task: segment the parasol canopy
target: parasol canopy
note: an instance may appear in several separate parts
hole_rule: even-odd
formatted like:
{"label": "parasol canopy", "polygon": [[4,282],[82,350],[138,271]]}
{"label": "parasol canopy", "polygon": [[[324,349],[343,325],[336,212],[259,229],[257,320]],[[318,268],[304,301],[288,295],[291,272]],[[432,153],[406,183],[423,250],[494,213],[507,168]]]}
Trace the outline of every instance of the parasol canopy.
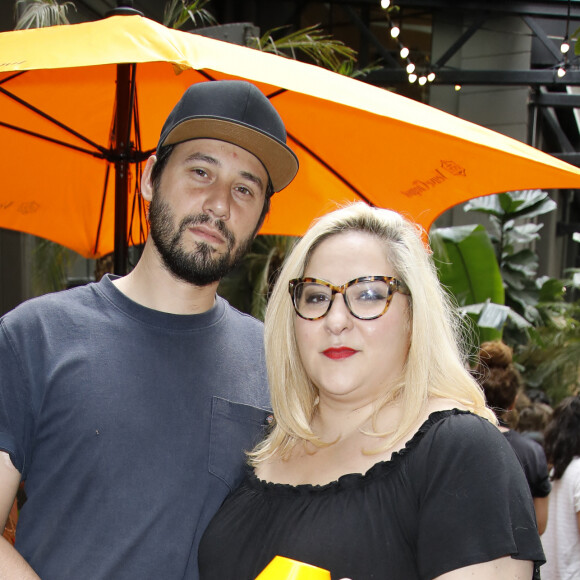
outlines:
{"label": "parasol canopy", "polygon": [[0,190],[0,227],[26,232],[55,241],[93,259],[114,251],[120,256],[127,244],[144,242],[146,234],[145,212],[138,194],[140,168],[155,147],[165,118],[189,84],[220,79],[244,79],[255,83],[272,102],[286,123],[289,144],[299,158],[300,170],[291,185],[273,196],[272,209],[260,233],[302,235],[313,219],[347,201],[359,200],[402,212],[428,229],[434,219],[451,206],[475,197],[505,191],[541,188],[580,188],[580,170],[523,143],[383,89],[311,65],[197,35],[167,28],[142,16],[113,16],[96,22],[0,33],[0,158],[2,162],[2,186]]}

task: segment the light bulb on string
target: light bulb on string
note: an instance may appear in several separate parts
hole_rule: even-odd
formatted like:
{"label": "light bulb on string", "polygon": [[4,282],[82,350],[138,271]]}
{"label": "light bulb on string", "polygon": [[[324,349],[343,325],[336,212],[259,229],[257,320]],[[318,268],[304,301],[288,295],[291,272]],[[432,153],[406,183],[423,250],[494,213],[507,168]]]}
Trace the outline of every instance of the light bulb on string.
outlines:
{"label": "light bulb on string", "polygon": [[458,84],[457,83],[454,87],[455,91],[457,92],[461,90],[462,86]]}
{"label": "light bulb on string", "polygon": [[429,82],[433,82],[435,80],[436,76],[434,72],[432,71],[427,75],[427,79]]}
{"label": "light bulb on string", "polygon": [[413,73],[408,75],[408,79],[409,83],[413,83],[416,82],[417,78],[417,75]]}
{"label": "light bulb on string", "polygon": [[400,57],[404,59],[406,59],[409,55],[410,52],[408,48],[403,46],[400,51]]}
{"label": "light bulb on string", "polygon": [[390,5],[390,0],[381,0],[380,4],[382,8],[386,10]]}
{"label": "light bulb on string", "polygon": [[427,77],[424,75],[423,75],[419,77],[418,81],[421,86],[425,85],[427,81]]}
{"label": "light bulb on string", "polygon": [[[560,48],[562,54],[566,55],[570,49],[569,34],[570,19],[571,7],[571,0],[568,0],[567,7],[566,29],[564,38]],[[558,70],[558,76],[563,77],[566,73],[565,69],[562,75]]]}
{"label": "light bulb on string", "polygon": [[563,78],[566,74],[566,68],[563,66],[562,66],[557,69],[557,75],[559,78]]}
{"label": "light bulb on string", "polygon": [[406,67],[406,72],[409,74],[413,73],[415,70],[415,64],[411,62]]}
{"label": "light bulb on string", "polygon": [[398,26],[394,25],[395,26],[392,26],[390,33],[392,38],[396,38],[398,37],[400,33],[400,29]]}

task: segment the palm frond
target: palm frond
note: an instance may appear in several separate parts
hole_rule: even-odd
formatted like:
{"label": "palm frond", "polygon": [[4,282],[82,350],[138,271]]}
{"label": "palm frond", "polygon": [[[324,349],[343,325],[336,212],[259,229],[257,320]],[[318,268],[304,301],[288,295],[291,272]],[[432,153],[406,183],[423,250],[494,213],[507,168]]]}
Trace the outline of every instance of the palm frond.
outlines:
{"label": "palm frond", "polygon": [[267,301],[278,274],[280,268],[284,260],[298,239],[290,236],[258,235],[254,241],[251,249],[244,258],[239,268],[222,279],[219,286],[218,293],[228,300],[235,307],[254,316],[259,319],[263,320]]}
{"label": "palm frond", "polygon": [[356,68],[356,61],[352,60],[343,60],[338,68],[334,72],[353,78],[362,78],[367,75],[375,71],[380,70],[383,68],[381,65],[373,63],[361,69]]}
{"label": "palm frond", "polygon": [[32,285],[34,295],[37,296],[51,292],[62,290],[66,288],[67,273],[71,263],[71,258],[72,252],[66,248],[60,245],[45,239],[36,238],[33,252]]}
{"label": "palm frond", "polygon": [[196,27],[204,25],[214,25],[218,23],[210,12],[204,6],[211,0],[196,0],[192,1],[182,0],[170,0],[165,6],[163,22],[164,25],[175,29],[180,29],[185,23],[189,21]]}
{"label": "palm frond", "polygon": [[67,17],[67,11],[71,8],[76,9],[75,5],[69,1],[60,3],[56,0],[16,0],[15,9],[17,17],[16,30],[46,27],[57,25],[65,25],[70,23]]}
{"label": "palm frond", "polygon": [[275,38],[276,33],[287,27],[280,27],[268,30],[259,38],[255,37],[251,39],[251,46],[259,50],[296,59],[296,53],[301,52],[313,60],[316,64],[337,72],[344,61],[356,61],[357,52],[340,41],[334,39],[323,31],[318,24],[298,30],[280,38]]}

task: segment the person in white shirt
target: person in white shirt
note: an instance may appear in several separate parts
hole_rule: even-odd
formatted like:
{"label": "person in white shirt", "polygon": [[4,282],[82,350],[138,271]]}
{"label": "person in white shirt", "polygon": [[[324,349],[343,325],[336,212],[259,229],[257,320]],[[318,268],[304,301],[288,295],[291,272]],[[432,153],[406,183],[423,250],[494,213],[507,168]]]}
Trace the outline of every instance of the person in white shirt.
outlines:
{"label": "person in white shirt", "polygon": [[545,448],[548,462],[552,467],[552,491],[549,497],[549,514],[547,528],[541,538],[547,561],[542,570],[542,580],[576,580],[580,578],[580,396],[565,398],[556,408],[545,433]]}

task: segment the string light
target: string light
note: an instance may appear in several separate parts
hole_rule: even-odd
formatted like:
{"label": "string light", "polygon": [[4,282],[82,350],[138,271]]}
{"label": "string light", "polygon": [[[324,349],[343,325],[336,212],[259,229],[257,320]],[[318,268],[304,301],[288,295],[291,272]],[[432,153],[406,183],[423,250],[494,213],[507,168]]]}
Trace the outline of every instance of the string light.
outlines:
{"label": "string light", "polygon": [[462,85],[456,84],[454,88],[457,92],[461,90],[462,87],[460,86]]}
{"label": "string light", "polygon": [[560,66],[557,70],[557,75],[559,78],[563,78],[566,74],[566,70],[565,66]]}
{"label": "string light", "polygon": [[[418,82],[422,86],[428,82],[432,82],[435,80],[436,76],[432,70],[418,76],[415,71],[417,69],[415,64],[409,60],[410,49],[398,41],[400,58],[407,61],[406,68],[409,83],[413,83]],[[393,39],[397,39],[401,32],[400,27],[393,23],[388,14],[386,16],[388,24],[390,27],[390,34]],[[387,9],[391,4],[391,0],[381,0],[380,4],[383,9]],[[455,90],[459,90],[457,86]]]}
{"label": "string light", "polygon": [[[566,26],[566,30],[564,38],[560,48],[562,54],[567,54],[570,49],[569,36],[570,15],[571,5],[571,0],[568,0],[567,11]],[[565,75],[560,75],[563,76]]]}

